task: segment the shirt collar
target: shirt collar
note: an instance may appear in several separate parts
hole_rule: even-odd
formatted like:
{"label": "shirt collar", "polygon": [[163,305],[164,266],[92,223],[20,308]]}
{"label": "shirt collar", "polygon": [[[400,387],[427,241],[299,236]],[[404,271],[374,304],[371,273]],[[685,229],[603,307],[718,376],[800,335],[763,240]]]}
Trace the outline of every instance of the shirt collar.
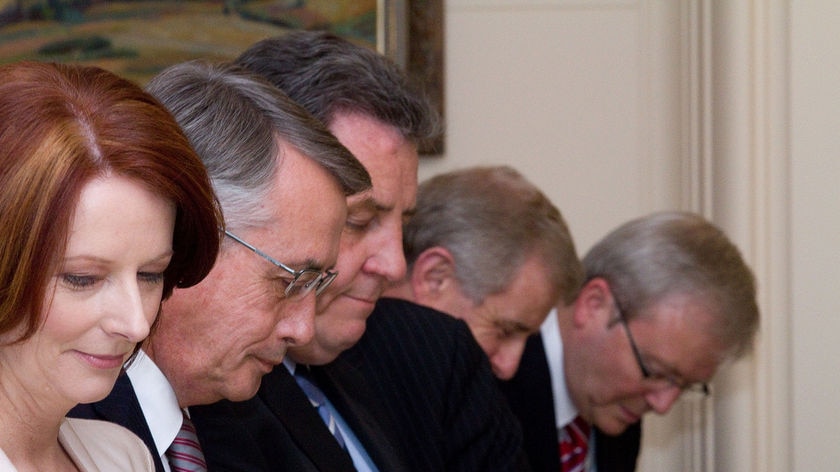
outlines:
{"label": "shirt collar", "polygon": [[175,438],[182,425],[182,411],[179,406],[174,390],[162,372],[150,357],[149,358],[141,349],[126,370],[151,433],[158,452],[163,456]]}
{"label": "shirt collar", "polygon": [[578,412],[571,400],[567,387],[563,365],[563,348],[557,316],[557,311],[554,307],[540,328],[550,373],[554,402],[556,426],[559,430],[578,416]]}

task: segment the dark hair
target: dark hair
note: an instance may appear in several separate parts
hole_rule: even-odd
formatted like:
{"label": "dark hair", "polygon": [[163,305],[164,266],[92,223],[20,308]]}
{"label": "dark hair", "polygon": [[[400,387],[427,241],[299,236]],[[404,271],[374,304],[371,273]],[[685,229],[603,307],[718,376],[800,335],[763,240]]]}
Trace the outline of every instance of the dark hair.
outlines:
{"label": "dark hair", "polygon": [[0,333],[7,333],[22,323],[26,325],[20,339],[27,339],[38,329],[51,272],[65,252],[72,217],[83,187],[94,178],[109,175],[121,176],[137,181],[154,193],[172,202],[176,209],[172,259],[165,273],[163,296],[168,297],[174,288],[194,285],[205,277],[214,264],[220,243],[221,214],[205,170],[180,128],[165,108],[135,84],[99,68],[75,65],[21,62],[0,67]]}
{"label": "dark hair", "polygon": [[373,117],[397,129],[404,138],[417,143],[437,138],[441,128],[438,114],[425,96],[412,84],[394,63],[371,49],[352,43],[333,34],[321,31],[296,31],[285,35],[269,38],[256,43],[239,56],[236,62],[263,76],[329,127],[337,112],[356,112]]}

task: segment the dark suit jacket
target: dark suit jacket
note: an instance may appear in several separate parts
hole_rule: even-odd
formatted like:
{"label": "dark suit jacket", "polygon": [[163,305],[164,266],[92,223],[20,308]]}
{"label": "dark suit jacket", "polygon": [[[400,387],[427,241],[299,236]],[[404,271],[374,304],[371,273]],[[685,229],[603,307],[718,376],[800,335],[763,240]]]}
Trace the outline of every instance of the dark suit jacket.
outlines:
{"label": "dark suit jacket", "polygon": [[[285,366],[278,366],[273,372],[264,377],[257,397],[245,402],[222,401],[212,405],[191,407],[191,412],[210,470],[238,471],[249,472],[283,470],[306,471],[355,471],[350,455],[338,445]],[[389,440],[379,428],[369,426],[341,412],[365,446],[373,460],[400,471],[400,460],[389,447]],[[321,372],[313,368],[313,376],[320,385],[323,379]]]}
{"label": "dark suit jacket", "polygon": [[119,376],[111,393],[104,399],[95,403],[78,405],[71,410],[67,416],[71,417],[102,420],[118,424],[130,430],[142,439],[149,449],[154,460],[156,472],[161,472],[165,471],[161,462],[161,455],[157,450],[149,428],[132,385],[128,376],[123,372]]}
{"label": "dark suit jacket", "polygon": [[[541,336],[535,333],[527,342],[519,369],[511,380],[500,382],[500,386],[522,426],[524,439],[524,447],[531,466],[535,472],[560,471],[554,404],[549,368]],[[623,434],[616,437],[607,436],[595,429],[594,436],[597,468],[598,472],[635,472],[641,437],[641,424],[637,423],[627,429]]]}
{"label": "dark suit jacket", "polygon": [[[317,382],[355,432],[382,472],[407,470],[428,471],[498,471],[521,470],[524,458],[519,427],[497,387],[486,357],[463,322],[452,317],[412,303],[393,299],[381,299],[368,321],[366,333],[358,343],[330,364],[313,370]],[[291,408],[295,396],[306,398],[282,365],[265,377],[258,396],[250,401],[239,403],[224,402],[210,406],[190,408],[209,462],[226,470],[268,470],[337,471],[353,470],[313,408]]]}

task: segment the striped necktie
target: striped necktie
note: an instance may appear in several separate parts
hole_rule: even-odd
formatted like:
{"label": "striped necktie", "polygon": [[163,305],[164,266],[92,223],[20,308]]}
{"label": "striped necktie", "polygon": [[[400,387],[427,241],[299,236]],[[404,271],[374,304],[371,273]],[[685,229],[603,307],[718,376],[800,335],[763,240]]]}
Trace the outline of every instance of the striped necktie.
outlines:
{"label": "striped necktie", "polygon": [[316,385],[307,366],[298,365],[295,369],[294,377],[297,383],[307,396],[311,404],[317,411],[319,415],[331,433],[342,448],[345,449],[345,442],[342,434],[336,423],[335,417],[332,414],[329,407],[326,403],[326,397],[322,390]]}
{"label": "striped necktie", "polygon": [[559,443],[559,452],[562,472],[583,472],[585,469],[585,465],[588,449],[588,441],[590,430],[590,426],[579,416],[563,428]]}
{"label": "striped necktie", "polygon": [[182,425],[173,442],[170,446],[166,453],[172,472],[206,472],[207,468],[204,456],[197,438],[195,427],[189,418],[183,413]]}

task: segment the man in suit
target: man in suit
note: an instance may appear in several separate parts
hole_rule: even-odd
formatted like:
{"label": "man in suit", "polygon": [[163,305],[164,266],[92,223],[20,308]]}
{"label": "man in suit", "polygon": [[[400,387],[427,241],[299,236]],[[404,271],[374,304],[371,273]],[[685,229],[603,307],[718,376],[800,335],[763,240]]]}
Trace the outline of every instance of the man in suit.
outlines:
{"label": "man in suit", "polygon": [[[539,334],[540,328],[558,298],[565,304],[573,301],[583,280],[583,269],[575,250],[572,237],[559,211],[541,192],[517,172],[509,167],[485,167],[465,169],[436,176],[419,185],[416,213],[404,226],[404,246],[408,269],[406,277],[387,291],[385,295],[417,302],[464,320],[487,356],[514,412],[523,426],[524,447],[533,470],[561,470],[552,392],[546,356]],[[621,440],[610,438],[598,442],[605,461],[599,462],[601,471],[615,470],[607,467],[606,460],[619,460],[618,452],[638,447],[638,434],[634,438],[624,434]],[[620,461],[635,464],[635,452],[630,460]]]}
{"label": "man in suit", "polygon": [[[556,394],[553,380],[564,374],[556,354],[561,348],[556,341],[559,335],[556,318],[557,312],[553,309],[541,327],[541,331],[529,337],[524,349],[518,372],[510,379],[499,383],[512,409],[522,425],[524,446],[531,467],[534,472],[555,472],[561,470],[561,458],[558,452],[558,434],[573,418],[558,417],[557,412],[562,409],[554,405],[556,400],[564,396],[563,392]],[[606,435],[596,428],[592,430],[590,440],[595,444],[593,461],[598,472],[635,472],[641,441],[641,421],[632,424],[622,433],[616,436]],[[549,347],[545,346],[544,339],[548,339]]]}
{"label": "man in suit", "polygon": [[370,177],[358,161],[314,118],[263,79],[237,66],[218,66],[195,62],[176,65],[156,76],[146,88],[174,114],[208,170],[225,218],[225,242],[210,274],[198,286],[177,290],[162,306],[152,333],[119,380],[111,395],[99,403],[78,406],[71,415],[98,418],[122,424],[141,436],[154,455],[158,472],[177,468],[177,460],[188,460],[203,468],[202,452],[193,441],[190,451],[176,450],[190,441],[180,438],[191,431],[187,408],[224,399],[244,400],[255,395],[262,376],[281,362],[288,347],[305,344],[312,338],[316,296],[333,281],[340,236],[347,217],[346,197],[370,189]]}
{"label": "man in suit", "polygon": [[403,244],[408,267],[407,276],[387,290],[386,295],[412,301],[452,315],[466,322],[476,340],[488,357],[497,379],[509,379],[516,373],[528,335],[536,333],[559,297],[568,302],[573,300],[582,282],[583,270],[570,233],[560,212],[544,194],[514,169],[506,166],[469,168],[438,175],[424,182],[419,189],[415,213],[404,226]]}
{"label": "man in suit", "polygon": [[[509,167],[478,167],[441,174],[422,183],[419,188],[415,214],[404,226],[404,246],[408,267],[406,278],[389,289],[386,295],[416,302],[464,320],[490,360],[493,370],[523,427],[525,449],[534,470],[560,470],[557,433],[548,363],[539,332],[551,323],[544,321],[559,297],[564,305],[573,302],[583,281],[583,271],[570,234],[558,210],[541,192],[517,172]],[[639,446],[638,425],[633,425],[632,432],[618,438],[598,436],[599,471],[616,470],[611,463],[634,464]],[[499,224],[500,220],[517,224]]]}
{"label": "man in suit", "polygon": [[666,212],[642,217],[622,225],[592,247],[583,260],[586,281],[573,303],[558,303],[542,327],[540,335],[529,340],[519,373],[503,388],[523,425],[529,460],[536,471],[561,471],[557,445],[565,427],[578,417],[604,433],[594,435],[595,456],[587,459],[600,472],[634,471],[640,436],[640,418],[649,411],[664,415],[684,392],[709,393],[706,384],[724,361],[738,357],[749,349],[758,325],[759,316],[752,273],[725,234],[697,214]]}
{"label": "man in suit", "polygon": [[488,362],[463,322],[420,306],[400,301],[379,299],[386,286],[403,278],[406,269],[402,246],[402,223],[413,213],[417,184],[417,143],[438,133],[436,115],[426,100],[407,84],[405,76],[381,55],[326,33],[300,32],[259,42],[236,61],[263,75],[325,123],[335,136],[359,158],[373,178],[373,190],[368,196],[348,199],[349,214],[336,267],[340,275],[319,299],[314,341],[289,350],[288,361],[265,377],[257,397],[244,403],[222,402],[194,410],[202,442],[214,445],[210,463],[222,470],[294,470],[313,471],[388,470],[514,470],[521,455],[521,437],[515,420],[496,387]]}

